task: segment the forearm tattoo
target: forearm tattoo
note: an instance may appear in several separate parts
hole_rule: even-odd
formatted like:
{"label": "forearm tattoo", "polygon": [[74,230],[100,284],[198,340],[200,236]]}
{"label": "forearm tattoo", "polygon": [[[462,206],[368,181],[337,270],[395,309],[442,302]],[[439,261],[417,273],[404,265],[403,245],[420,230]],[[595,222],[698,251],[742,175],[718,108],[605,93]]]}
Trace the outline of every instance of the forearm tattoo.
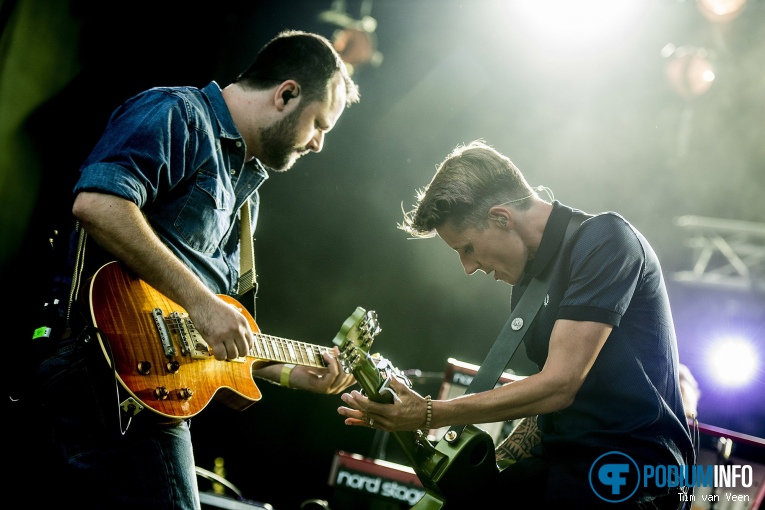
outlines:
{"label": "forearm tattoo", "polygon": [[505,460],[517,461],[521,459],[530,457],[532,448],[541,442],[541,434],[537,425],[537,416],[524,418],[521,422],[495,449],[496,461]]}

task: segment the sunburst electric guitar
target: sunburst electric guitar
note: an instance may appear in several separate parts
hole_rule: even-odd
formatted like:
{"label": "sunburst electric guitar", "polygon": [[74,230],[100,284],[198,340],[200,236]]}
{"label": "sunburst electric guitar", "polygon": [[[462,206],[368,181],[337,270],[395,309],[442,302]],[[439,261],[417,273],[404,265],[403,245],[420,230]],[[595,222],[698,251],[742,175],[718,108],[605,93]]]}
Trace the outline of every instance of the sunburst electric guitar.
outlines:
{"label": "sunburst electric guitar", "polygon": [[[234,298],[224,295],[218,296],[245,315],[254,334],[254,346],[249,354],[235,360],[225,361],[215,360],[208,345],[194,326],[185,310],[129,271],[118,262],[110,262],[101,267],[92,278],[86,290],[88,306],[101,348],[118,381],[128,394],[120,405],[130,416],[146,409],[165,417],[183,419],[199,414],[214,398],[235,409],[243,410],[261,399],[261,393],[253,379],[252,369],[273,362],[280,362],[315,367],[327,367],[322,354],[332,348],[262,334],[250,313]],[[341,359],[358,348],[368,349],[379,329],[374,312],[359,307],[344,323],[334,342],[341,349]]]}
{"label": "sunburst electric guitar", "polygon": [[[467,425],[456,441],[450,443],[444,440],[433,443],[427,438],[427,431],[399,431],[391,432],[426,490],[424,496],[412,506],[412,510],[439,510],[445,507],[451,509],[470,507],[480,501],[481,494],[494,486],[499,469],[495,459],[495,450],[492,437],[485,430],[473,425]],[[391,404],[395,394],[389,385],[393,377],[411,387],[411,383],[406,376],[386,359],[376,354],[370,355],[366,344],[353,345],[343,359],[346,371],[352,372],[368,398],[377,402]],[[459,502],[459,506],[445,506],[451,502]],[[342,340],[339,336],[334,342],[339,346]]]}

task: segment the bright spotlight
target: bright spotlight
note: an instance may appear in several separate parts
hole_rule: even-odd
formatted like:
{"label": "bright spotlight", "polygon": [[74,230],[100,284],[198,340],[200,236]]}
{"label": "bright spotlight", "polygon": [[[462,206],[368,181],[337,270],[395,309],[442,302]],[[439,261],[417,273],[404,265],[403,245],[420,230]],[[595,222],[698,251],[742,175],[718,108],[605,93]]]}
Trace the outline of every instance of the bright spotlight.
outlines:
{"label": "bright spotlight", "polygon": [[639,20],[645,11],[644,1],[638,0],[589,0],[585,2],[573,2],[569,0],[534,0],[509,3],[505,6],[514,30],[520,30],[547,52],[570,54],[578,54],[583,50],[598,50],[604,52],[614,51],[615,44],[623,39],[627,31],[639,29]]}
{"label": "bright spotlight", "polygon": [[725,23],[739,16],[745,5],[747,0],[697,0],[697,5],[701,13],[708,19],[716,23]]}
{"label": "bright spotlight", "polygon": [[709,354],[709,362],[712,375],[720,384],[730,387],[742,386],[751,381],[756,373],[758,364],[757,353],[751,343],[745,340],[736,338],[730,338],[716,342]]}

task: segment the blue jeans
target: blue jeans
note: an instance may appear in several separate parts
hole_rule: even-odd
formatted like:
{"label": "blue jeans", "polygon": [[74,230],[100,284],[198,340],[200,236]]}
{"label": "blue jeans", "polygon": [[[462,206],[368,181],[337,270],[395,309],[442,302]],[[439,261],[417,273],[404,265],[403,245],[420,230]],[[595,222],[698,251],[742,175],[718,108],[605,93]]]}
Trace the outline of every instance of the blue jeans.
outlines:
{"label": "blue jeans", "polygon": [[50,432],[51,472],[47,480],[62,485],[48,494],[59,502],[68,501],[81,509],[125,509],[200,510],[200,505],[193,452],[188,422],[178,420],[162,423],[159,416],[145,409],[130,420],[119,408],[121,390],[94,334],[81,334],[76,338],[59,341],[48,347],[36,371],[39,393],[43,402],[42,417]]}

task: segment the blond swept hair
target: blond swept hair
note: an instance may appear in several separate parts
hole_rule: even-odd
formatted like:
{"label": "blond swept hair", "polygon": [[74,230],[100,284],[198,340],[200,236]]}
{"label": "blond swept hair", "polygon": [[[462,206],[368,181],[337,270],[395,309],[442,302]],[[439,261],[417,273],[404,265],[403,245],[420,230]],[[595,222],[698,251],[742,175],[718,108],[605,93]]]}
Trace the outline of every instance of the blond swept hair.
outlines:
{"label": "blond swept hair", "polygon": [[522,211],[530,207],[532,201],[523,199],[536,195],[525,178],[512,161],[481,140],[476,140],[465,145],[458,145],[438,167],[436,173],[429,184],[416,192],[417,203],[413,209],[404,213],[404,219],[398,227],[414,237],[433,237],[436,229],[448,221],[458,232],[467,228],[486,229],[488,222],[490,208],[496,205],[512,202],[514,207]]}

